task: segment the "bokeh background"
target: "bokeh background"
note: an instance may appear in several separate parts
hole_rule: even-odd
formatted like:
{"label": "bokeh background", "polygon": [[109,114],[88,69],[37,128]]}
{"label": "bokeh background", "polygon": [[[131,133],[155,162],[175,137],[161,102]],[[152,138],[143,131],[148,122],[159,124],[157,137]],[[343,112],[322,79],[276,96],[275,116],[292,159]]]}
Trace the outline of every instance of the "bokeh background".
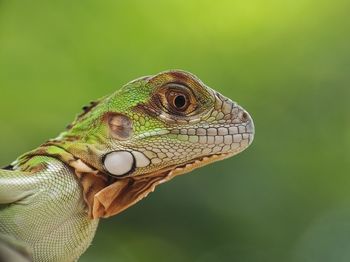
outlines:
{"label": "bokeh background", "polygon": [[123,84],[139,76],[153,74],[163,70],[178,68],[193,72],[210,86],[243,105],[255,119],[256,137],[252,146],[240,155],[176,179],[160,187],[145,200],[116,217],[102,221],[93,244],[80,261],[123,261],[127,262],[168,261],[307,262],[350,262],[350,1],[334,0],[281,0],[163,1],[159,0],[99,1],[18,1],[0,0],[0,165],[6,165],[18,156],[59,133],[89,101],[113,92]]}

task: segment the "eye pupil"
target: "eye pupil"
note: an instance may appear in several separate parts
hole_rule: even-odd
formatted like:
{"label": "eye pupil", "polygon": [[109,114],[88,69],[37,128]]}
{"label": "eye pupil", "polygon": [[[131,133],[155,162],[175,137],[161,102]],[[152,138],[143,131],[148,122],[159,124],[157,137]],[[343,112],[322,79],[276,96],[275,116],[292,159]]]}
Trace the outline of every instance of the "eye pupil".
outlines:
{"label": "eye pupil", "polygon": [[177,95],[179,96],[176,96],[174,100],[174,105],[177,107],[175,108],[182,109],[186,104],[186,97],[182,95]]}

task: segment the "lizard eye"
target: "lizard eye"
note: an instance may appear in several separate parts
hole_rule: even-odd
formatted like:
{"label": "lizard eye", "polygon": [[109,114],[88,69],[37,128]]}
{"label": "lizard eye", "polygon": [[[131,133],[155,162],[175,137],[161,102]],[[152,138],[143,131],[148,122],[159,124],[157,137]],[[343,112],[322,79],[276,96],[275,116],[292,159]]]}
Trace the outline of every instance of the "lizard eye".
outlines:
{"label": "lizard eye", "polygon": [[197,106],[197,100],[191,89],[185,86],[178,84],[172,83],[165,86],[163,86],[159,92],[160,96],[160,101],[164,109],[165,109],[171,114],[181,116],[188,116],[192,114],[196,110]]}
{"label": "lizard eye", "polygon": [[179,111],[185,111],[189,106],[189,100],[185,94],[179,92],[173,91],[169,91],[166,96],[167,96],[167,99],[170,106]]}

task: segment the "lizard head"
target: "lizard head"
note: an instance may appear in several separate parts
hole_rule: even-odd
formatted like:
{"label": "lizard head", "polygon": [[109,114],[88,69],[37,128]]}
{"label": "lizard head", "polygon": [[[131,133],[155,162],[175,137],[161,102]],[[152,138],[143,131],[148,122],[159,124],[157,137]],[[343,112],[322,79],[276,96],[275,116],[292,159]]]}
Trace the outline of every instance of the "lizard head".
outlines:
{"label": "lizard head", "polygon": [[135,176],[167,171],[180,168],[185,172],[189,169],[202,166],[218,160],[232,156],[244,150],[252,142],[254,134],[254,126],[250,115],[241,107],[234,102],[208,87],[192,74],[181,71],[168,71],[152,77],[145,77],[130,83],[125,86],[111,98],[112,109],[106,114],[105,119],[108,132],[113,139],[109,141],[108,147],[114,149],[105,154],[103,158],[104,169],[110,174],[117,177],[126,176]]}
{"label": "lizard head", "polygon": [[174,70],[160,73],[156,75],[139,78],[127,84],[111,95],[91,104],[58,139],[62,147],[94,169],[112,178],[109,186],[100,192],[94,195],[94,201],[99,204],[92,208],[93,217],[108,216],[118,213],[141,199],[154,190],[155,186],[169,180],[175,176],[189,172],[197,168],[222,159],[230,157],[246,149],[253,140],[254,134],[254,125],[251,117],[241,106],[210,88],[195,76],[185,71]]}

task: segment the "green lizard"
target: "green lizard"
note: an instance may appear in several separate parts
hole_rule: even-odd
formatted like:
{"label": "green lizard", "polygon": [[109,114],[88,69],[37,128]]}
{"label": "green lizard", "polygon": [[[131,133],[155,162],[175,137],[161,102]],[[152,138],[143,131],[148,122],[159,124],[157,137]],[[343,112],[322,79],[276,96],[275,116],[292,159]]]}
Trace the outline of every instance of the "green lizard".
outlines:
{"label": "green lizard", "polygon": [[[184,71],[175,70],[160,73],[154,76],[143,77],[130,82],[114,93],[90,104],[57,138],[49,140],[36,149],[21,156],[9,166],[0,170],[0,223],[1,255],[9,261],[30,261],[76,261],[89,246],[93,238],[100,219],[116,215],[148,195],[156,186],[182,174],[216,161],[230,157],[246,149],[253,140],[254,126],[250,115],[239,105],[203,84],[196,76]],[[11,260],[11,252],[18,257]]]}

